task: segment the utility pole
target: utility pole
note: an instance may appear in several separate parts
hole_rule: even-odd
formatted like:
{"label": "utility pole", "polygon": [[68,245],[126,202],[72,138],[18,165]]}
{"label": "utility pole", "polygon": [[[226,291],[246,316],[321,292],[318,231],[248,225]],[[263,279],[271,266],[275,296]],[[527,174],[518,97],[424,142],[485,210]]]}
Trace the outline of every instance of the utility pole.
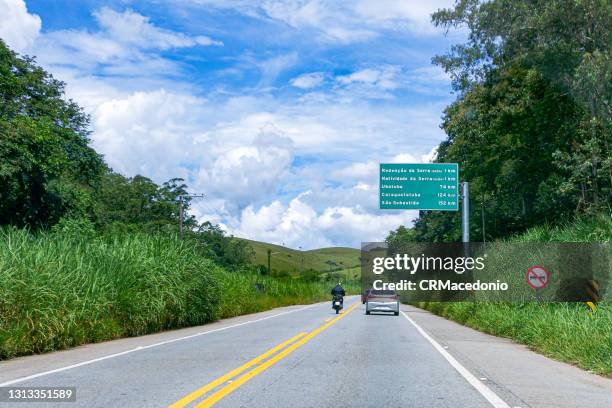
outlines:
{"label": "utility pole", "polygon": [[485,224],[485,211],[484,200],[483,198],[481,206],[482,222],[482,229],[483,243],[486,243]]}
{"label": "utility pole", "polygon": [[179,195],[179,236],[182,241],[183,235],[183,195]]}
{"label": "utility pole", "polygon": [[462,243],[470,243],[469,218],[469,182],[463,182],[462,185]]}
{"label": "utility pole", "polygon": [[179,197],[179,236],[181,240],[183,239],[184,219],[184,197],[187,197],[192,199],[195,198],[204,198],[206,194],[179,194],[178,199]]}
{"label": "utility pole", "polygon": [[302,247],[301,246],[297,247],[299,248],[301,258],[300,269],[300,276],[303,272],[304,262],[304,255],[302,251]]}

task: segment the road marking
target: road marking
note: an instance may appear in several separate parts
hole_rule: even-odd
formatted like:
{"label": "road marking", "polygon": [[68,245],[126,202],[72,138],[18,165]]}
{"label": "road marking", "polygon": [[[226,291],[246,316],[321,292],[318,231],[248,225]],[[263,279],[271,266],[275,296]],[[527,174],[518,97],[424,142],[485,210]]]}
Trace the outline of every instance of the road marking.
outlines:
{"label": "road marking", "polygon": [[446,350],[412,319],[403,311],[401,311],[402,315],[411,323],[424,338],[430,342],[433,346],[449,363],[455,369],[495,408],[510,408],[510,406],[504,401],[493,391],[482,382],[476,378],[473,374],[462,365]]}
{"label": "road marking", "polygon": [[304,310],[317,305],[318,304],[313,304],[304,307],[283,312],[261,318],[240,323],[216,329],[196,333],[192,335],[181,337],[160,342],[145,346],[140,346],[124,351],[85,361],[55,369],[42,372],[27,376],[22,377],[2,383],[0,383],[0,387],[7,386],[44,376],[72,369],[83,366],[118,357],[138,351],[156,347],[176,342],[208,334],[226,330],[245,325],[262,321],[284,315]]}
{"label": "road marking", "polygon": [[263,372],[290,354],[294,351],[308,342],[320,333],[328,328],[332,325],[352,312],[359,304],[355,304],[345,312],[319,327],[271,358],[236,379],[232,382],[206,398],[196,405],[196,408],[207,408],[213,406],[222,399],[259,374]]}
{"label": "road marking", "polygon": [[229,372],[188,395],[180,400],[169,406],[169,408],[181,408],[200,397],[209,391],[226,382],[233,383],[231,379],[251,367],[274,354],[288,345],[294,342],[308,333],[302,332],[286,341],[274,347],[262,354],[254,358],[243,365]]}

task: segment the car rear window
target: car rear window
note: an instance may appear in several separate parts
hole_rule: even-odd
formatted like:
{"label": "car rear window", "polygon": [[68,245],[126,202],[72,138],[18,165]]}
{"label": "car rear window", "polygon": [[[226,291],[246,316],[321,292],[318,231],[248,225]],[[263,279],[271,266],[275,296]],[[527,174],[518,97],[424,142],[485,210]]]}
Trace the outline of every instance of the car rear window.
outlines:
{"label": "car rear window", "polygon": [[370,292],[371,295],[377,295],[388,296],[395,295],[395,291],[391,290],[375,290],[374,289],[370,290]]}

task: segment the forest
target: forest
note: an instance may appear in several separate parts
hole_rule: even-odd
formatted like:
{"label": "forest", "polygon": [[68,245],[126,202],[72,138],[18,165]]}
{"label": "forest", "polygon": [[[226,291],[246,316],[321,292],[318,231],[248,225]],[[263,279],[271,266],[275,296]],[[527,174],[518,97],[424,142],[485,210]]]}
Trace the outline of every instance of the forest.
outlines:
{"label": "forest", "polygon": [[[610,147],[612,136],[612,69],[610,56],[612,8],[606,0],[552,0],[494,1],[459,0],[454,8],[438,10],[432,17],[433,24],[445,30],[467,30],[467,42],[452,46],[448,53],[434,57],[432,62],[441,67],[450,75],[457,98],[444,112],[441,126],[448,137],[438,146],[436,162],[459,162],[460,180],[470,182],[471,204],[471,235],[476,242],[511,236],[538,225],[560,225],[581,217],[610,216],[612,212],[612,154]],[[427,242],[455,242],[461,240],[459,213],[422,211],[412,228],[400,227],[389,235],[388,240],[413,240]]]}

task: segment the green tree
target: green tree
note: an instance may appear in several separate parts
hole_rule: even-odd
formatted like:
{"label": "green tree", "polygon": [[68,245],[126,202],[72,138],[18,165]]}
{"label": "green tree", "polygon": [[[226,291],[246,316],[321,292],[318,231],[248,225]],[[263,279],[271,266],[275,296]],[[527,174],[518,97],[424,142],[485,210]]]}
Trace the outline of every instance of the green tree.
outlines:
{"label": "green tree", "polygon": [[87,217],[93,208],[92,194],[104,169],[102,158],[89,145],[88,118],[76,104],[64,98],[64,84],[37,66],[32,58],[16,56],[0,39],[0,225],[28,226],[35,229],[53,225],[63,217]]}
{"label": "green tree", "polygon": [[[187,192],[187,186],[182,178],[174,178],[164,183],[160,186],[146,177],[139,175],[128,178],[109,170],[103,177],[96,194],[97,210],[97,219],[100,227],[104,228],[108,227],[147,231],[168,231],[176,232],[178,229],[180,206],[183,205],[183,214],[185,229],[191,230],[197,227],[197,221],[193,215],[188,214],[191,202]],[[184,197],[180,201],[179,196]]]}
{"label": "green tree", "polygon": [[[609,149],[611,120],[612,72],[610,68],[610,32],[611,8],[606,0],[494,0],[490,1],[458,0],[453,8],[440,10],[432,15],[433,24],[448,29],[464,27],[470,31],[466,43],[453,45],[448,53],[432,60],[450,73],[458,99],[445,110],[442,126],[448,137],[438,148],[438,162],[459,162],[461,178],[471,183],[471,236],[492,238],[507,236],[541,223],[557,223],[582,212],[610,212],[612,177],[612,156]],[[413,229],[417,241],[457,241],[460,237],[460,219],[457,213],[422,212]]]}
{"label": "green tree", "polygon": [[500,72],[517,65],[537,72],[542,78],[569,95],[582,111],[582,115],[576,119],[578,127],[569,153],[559,149],[554,156],[560,168],[572,174],[558,191],[564,193],[573,191],[580,203],[579,209],[598,211],[603,208],[609,210],[612,179],[610,160],[612,77],[610,61],[610,23],[612,19],[612,8],[607,0],[496,0],[484,2],[476,0],[459,0],[453,9],[438,10],[432,17],[434,24],[449,29],[463,25],[470,30],[467,43],[454,45],[448,54],[437,57],[433,60],[451,74],[455,89],[465,93],[487,81],[491,81]]}
{"label": "green tree", "polygon": [[404,243],[415,242],[417,239],[415,230],[404,226],[399,226],[396,230],[390,231],[385,241],[393,253],[393,249],[401,247]]}
{"label": "green tree", "polygon": [[198,226],[196,230],[190,234],[190,239],[196,240],[204,255],[213,260],[218,264],[234,270],[244,267],[250,264],[254,254],[254,251],[246,241],[237,239],[232,236],[227,236],[223,230],[218,226],[206,221]]}

